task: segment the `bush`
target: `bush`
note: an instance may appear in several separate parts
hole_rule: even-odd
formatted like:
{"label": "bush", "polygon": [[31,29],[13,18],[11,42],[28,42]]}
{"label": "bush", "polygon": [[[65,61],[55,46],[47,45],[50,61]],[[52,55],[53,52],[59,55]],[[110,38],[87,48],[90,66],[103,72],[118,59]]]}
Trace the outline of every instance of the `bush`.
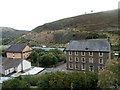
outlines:
{"label": "bush", "polygon": [[99,80],[98,85],[100,88],[120,88],[120,75],[119,77],[120,73],[120,70],[119,72],[120,68],[120,58],[116,59],[108,60],[105,66],[105,70],[98,73],[100,74],[97,76],[99,76]]}
{"label": "bush", "polygon": [[30,86],[37,86],[37,82],[39,81],[40,77],[39,75],[29,76],[31,75],[27,76],[23,76],[22,79],[22,80],[27,82],[27,84],[28,82]]}
{"label": "bush", "polygon": [[3,89],[8,88],[16,89],[17,88],[29,88],[30,86],[26,81],[20,80],[15,78],[15,79],[8,80],[4,82],[3,81],[2,87]]}
{"label": "bush", "polygon": [[53,49],[48,52],[43,51],[45,50],[39,49],[34,49],[31,54],[30,57],[32,61],[32,65],[42,66],[47,67],[49,67],[58,63],[59,62],[64,61],[66,57],[65,56],[65,55],[62,51],[57,49]]}
{"label": "bush", "polygon": [[80,88],[97,88],[97,84],[98,80],[97,73],[93,72],[84,72],[86,73],[82,72],[71,72],[73,73],[69,72],[65,73],[66,72],[50,72],[52,73],[47,73],[43,75],[41,75],[41,78],[38,82],[38,87],[43,88],[71,88],[75,89]]}
{"label": "bush", "polygon": [[65,61],[66,59],[66,55],[64,54],[59,54],[58,57],[59,57],[58,62]]}
{"label": "bush", "polygon": [[63,61],[64,61],[66,57],[65,56],[65,55],[61,50],[57,49],[53,49],[48,52],[49,53],[55,54],[54,55],[54,57],[55,55],[58,60],[58,62]]}
{"label": "bush", "polygon": [[49,53],[47,54],[46,54],[41,57],[40,64],[43,66],[48,67],[57,63],[58,61],[58,59],[53,55],[55,54]]}

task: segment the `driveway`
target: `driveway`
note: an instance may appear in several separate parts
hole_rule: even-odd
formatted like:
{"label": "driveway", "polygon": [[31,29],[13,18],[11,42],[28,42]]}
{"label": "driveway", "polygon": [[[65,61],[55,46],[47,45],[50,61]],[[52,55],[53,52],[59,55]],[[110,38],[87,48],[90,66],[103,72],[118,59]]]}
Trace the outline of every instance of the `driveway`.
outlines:
{"label": "driveway", "polygon": [[53,68],[47,68],[43,71],[40,73],[50,72],[54,72],[58,71],[69,72],[67,71],[72,72],[70,70],[66,70],[67,66],[66,68],[66,63],[63,64]]}

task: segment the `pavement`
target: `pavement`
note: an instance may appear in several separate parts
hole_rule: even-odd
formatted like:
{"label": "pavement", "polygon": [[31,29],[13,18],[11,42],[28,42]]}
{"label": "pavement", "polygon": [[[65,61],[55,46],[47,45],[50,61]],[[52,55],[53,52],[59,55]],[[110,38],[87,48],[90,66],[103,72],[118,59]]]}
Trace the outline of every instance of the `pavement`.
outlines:
{"label": "pavement", "polygon": [[63,64],[53,68],[46,68],[45,70],[40,73],[41,75],[41,73],[50,72],[62,71],[63,72],[71,72],[71,70],[67,70],[67,68],[66,63]]}

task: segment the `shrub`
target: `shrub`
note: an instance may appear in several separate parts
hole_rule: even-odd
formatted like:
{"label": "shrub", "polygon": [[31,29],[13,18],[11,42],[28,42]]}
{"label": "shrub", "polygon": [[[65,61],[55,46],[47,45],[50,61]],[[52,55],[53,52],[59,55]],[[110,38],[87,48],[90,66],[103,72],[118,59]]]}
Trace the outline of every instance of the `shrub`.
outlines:
{"label": "shrub", "polygon": [[40,64],[43,66],[48,67],[57,63],[58,61],[58,59],[53,55],[55,54],[49,53],[47,54],[46,54],[42,56],[41,57]]}
{"label": "shrub", "polygon": [[71,88],[75,89],[80,88],[97,88],[97,82],[98,80],[97,73],[93,72],[84,72],[86,73],[82,72],[66,72],[68,73],[62,72],[49,72],[51,73],[47,73],[43,75],[41,75],[41,78],[38,82],[38,87],[43,88]]}
{"label": "shrub", "polygon": [[11,89],[20,88],[29,88],[30,86],[26,81],[20,80],[15,78],[15,79],[8,80],[4,82],[3,83],[2,87],[3,89],[6,88],[13,88]]}

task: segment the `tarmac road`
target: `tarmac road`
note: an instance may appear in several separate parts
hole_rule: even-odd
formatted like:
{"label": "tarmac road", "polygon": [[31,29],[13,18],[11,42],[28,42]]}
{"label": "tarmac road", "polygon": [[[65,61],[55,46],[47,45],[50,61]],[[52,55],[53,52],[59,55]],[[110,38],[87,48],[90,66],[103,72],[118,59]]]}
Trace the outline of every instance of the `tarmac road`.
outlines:
{"label": "tarmac road", "polygon": [[47,68],[43,71],[40,73],[51,72],[61,71],[66,72],[71,72],[71,71],[66,69],[67,67],[66,68],[66,63],[65,63],[61,65],[53,68]]}

